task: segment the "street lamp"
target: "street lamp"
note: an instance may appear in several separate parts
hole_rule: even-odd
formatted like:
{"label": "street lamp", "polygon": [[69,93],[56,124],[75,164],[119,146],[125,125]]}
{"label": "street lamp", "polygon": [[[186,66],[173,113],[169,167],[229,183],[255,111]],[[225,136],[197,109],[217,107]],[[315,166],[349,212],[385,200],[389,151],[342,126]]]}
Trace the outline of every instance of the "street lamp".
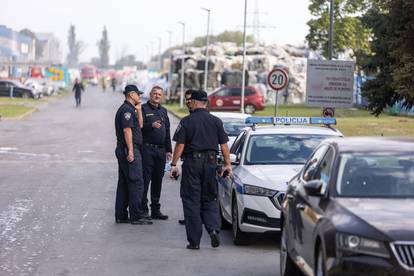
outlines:
{"label": "street lamp", "polygon": [[181,110],[183,108],[184,90],[184,71],[185,53],[185,23],[180,21],[179,20],[178,24],[182,25],[183,29],[182,45],[183,49],[182,47],[183,54],[182,52],[181,69],[181,85],[180,102],[180,106]]}
{"label": "street lamp", "polygon": [[171,30],[167,30],[167,31],[169,35],[169,57],[170,63],[169,61],[168,79],[167,97],[168,100],[170,100],[171,94],[171,86],[172,68],[172,32]]}
{"label": "street lamp", "polygon": [[243,51],[242,70],[242,80],[241,99],[241,113],[245,113],[244,106],[245,85],[245,78],[246,56],[246,29],[247,9],[247,0],[245,0],[244,16],[244,20],[243,43]]}
{"label": "street lamp", "polygon": [[163,70],[162,69],[162,59],[161,55],[162,43],[162,38],[160,37],[158,37],[159,46],[158,53],[158,61],[159,71]]}
{"label": "street lamp", "polygon": [[204,90],[207,91],[208,73],[208,68],[209,54],[208,50],[209,44],[209,36],[210,18],[210,14],[211,10],[206,8],[201,8],[206,11],[207,11],[208,15],[207,22],[207,28],[206,43],[206,47],[205,62],[205,66],[204,83]]}

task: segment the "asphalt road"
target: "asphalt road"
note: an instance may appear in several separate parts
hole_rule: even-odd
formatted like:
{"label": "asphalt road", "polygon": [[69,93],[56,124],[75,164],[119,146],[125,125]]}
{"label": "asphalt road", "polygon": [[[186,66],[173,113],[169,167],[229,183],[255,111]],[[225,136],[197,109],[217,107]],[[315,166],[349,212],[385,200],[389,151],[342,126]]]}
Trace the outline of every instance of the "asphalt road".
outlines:
{"label": "asphalt road", "polygon": [[[50,103],[24,120],[18,121],[0,121],[0,275],[239,275],[279,275],[279,246],[276,237],[257,238],[251,246],[237,247],[233,245],[230,231],[222,231],[222,246],[217,249],[211,249],[208,235],[204,232],[200,251],[185,250],[186,240],[184,227],[176,223],[182,216],[182,207],[179,195],[179,182],[164,178],[161,203],[163,212],[170,216],[169,221],[157,221],[151,226],[118,225],[114,223],[114,207],[117,176],[117,167],[114,151],[115,144],[114,115],[123,98],[122,94],[109,92],[103,93],[97,88],[88,88],[83,97],[82,108],[76,110],[74,99],[71,95]],[[178,121],[170,116],[174,131]]]}

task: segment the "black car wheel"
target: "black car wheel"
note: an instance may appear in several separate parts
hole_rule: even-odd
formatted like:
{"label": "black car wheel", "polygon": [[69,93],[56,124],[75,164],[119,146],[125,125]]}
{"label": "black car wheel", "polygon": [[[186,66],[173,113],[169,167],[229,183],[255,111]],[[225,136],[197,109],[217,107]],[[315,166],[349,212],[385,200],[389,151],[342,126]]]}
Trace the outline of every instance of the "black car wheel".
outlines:
{"label": "black car wheel", "polygon": [[302,273],[296,265],[292,260],[289,254],[288,249],[286,234],[287,229],[283,226],[282,232],[281,234],[280,255],[280,274],[281,276],[294,275],[303,275]]}
{"label": "black car wheel", "polygon": [[256,110],[255,106],[251,104],[249,104],[245,106],[245,113],[249,114],[253,114]]}
{"label": "black car wheel", "polygon": [[243,232],[239,229],[238,216],[238,211],[237,200],[235,196],[234,196],[232,200],[232,221],[233,237],[233,241],[235,245],[248,245],[249,243],[249,238],[247,234]]}
{"label": "black car wheel", "polygon": [[320,244],[319,249],[317,252],[318,255],[317,256],[315,270],[315,276],[325,276],[327,275],[326,270],[325,260],[322,247]]}

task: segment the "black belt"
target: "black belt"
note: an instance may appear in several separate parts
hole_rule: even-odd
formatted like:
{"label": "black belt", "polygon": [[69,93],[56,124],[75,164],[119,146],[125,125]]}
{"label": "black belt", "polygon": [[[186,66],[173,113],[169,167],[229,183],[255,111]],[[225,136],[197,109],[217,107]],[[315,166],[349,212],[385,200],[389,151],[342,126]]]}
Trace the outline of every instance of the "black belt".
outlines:
{"label": "black belt", "polygon": [[[127,145],[124,143],[117,142],[117,147],[123,148],[127,148]],[[141,147],[141,145],[139,144],[133,143],[133,147],[137,149]]]}
{"label": "black belt", "polygon": [[155,148],[164,148],[164,145],[159,145],[148,143],[144,143],[145,146],[147,146]]}
{"label": "black belt", "polygon": [[206,160],[210,160],[214,161],[217,160],[217,152],[215,151],[194,151],[185,154],[183,159],[186,160],[191,160],[197,159]]}

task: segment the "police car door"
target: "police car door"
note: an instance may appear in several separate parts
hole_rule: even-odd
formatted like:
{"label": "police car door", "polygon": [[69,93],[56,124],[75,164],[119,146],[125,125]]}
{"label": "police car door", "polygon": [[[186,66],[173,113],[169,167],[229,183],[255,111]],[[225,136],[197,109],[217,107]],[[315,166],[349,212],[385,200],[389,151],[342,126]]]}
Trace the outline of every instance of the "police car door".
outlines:
{"label": "police car door", "polygon": [[[232,194],[234,183],[234,175],[231,177],[224,178],[220,177],[219,180],[219,195],[220,203],[222,207],[223,211],[226,215],[227,218],[231,219],[232,198]],[[235,173],[235,169],[239,166],[241,157],[241,153],[243,149],[246,133],[245,131],[242,131],[235,140],[230,150],[230,154],[236,159],[236,162],[232,162],[233,174]]]}

